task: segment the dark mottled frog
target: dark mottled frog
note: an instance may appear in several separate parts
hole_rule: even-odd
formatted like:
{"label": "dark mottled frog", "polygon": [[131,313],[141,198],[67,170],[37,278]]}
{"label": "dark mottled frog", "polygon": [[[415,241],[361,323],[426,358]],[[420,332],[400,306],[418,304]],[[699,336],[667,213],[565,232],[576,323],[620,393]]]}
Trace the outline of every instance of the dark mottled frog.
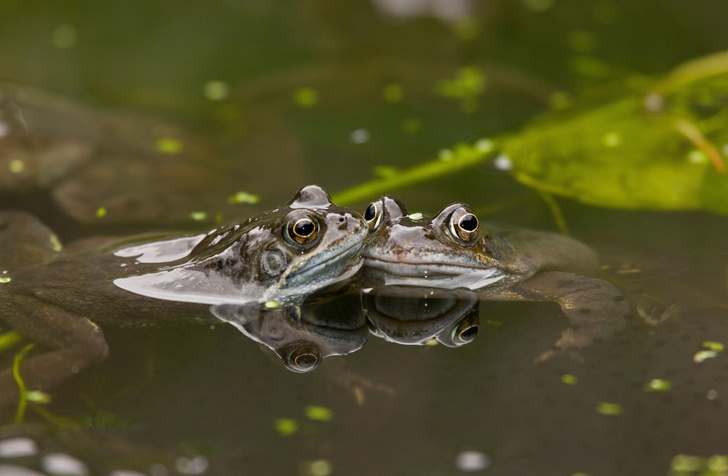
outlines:
{"label": "dark mottled frog", "polygon": [[[311,292],[351,278],[362,266],[359,255],[368,225],[358,214],[334,205],[325,191],[313,185],[302,189],[284,206],[237,224],[230,224],[200,235],[175,238],[145,237],[112,242],[101,247],[64,253],[54,234],[32,216],[18,212],[0,213],[0,272],[4,278],[0,284],[0,319],[47,350],[27,357],[20,369],[29,389],[47,389],[91,363],[103,360],[109,351],[99,325],[137,326],[178,322],[184,320],[208,321],[216,319],[208,311],[222,305],[249,305],[274,301],[278,304],[291,305]],[[11,371],[0,372],[0,406],[11,403],[17,395]]]}
{"label": "dark mottled frog", "polygon": [[619,290],[606,281],[586,276],[597,271],[597,255],[586,245],[563,235],[492,224],[481,224],[471,208],[467,204],[456,203],[444,208],[432,218],[418,214],[410,214],[400,201],[386,196],[368,206],[365,216],[371,231],[361,255],[364,260],[364,287],[413,286],[452,289],[469,289],[485,300],[556,301],[571,322],[570,328],[564,331],[554,350],[541,356],[542,360],[561,350],[580,348],[590,344],[595,338],[604,338],[623,326],[630,308]]}

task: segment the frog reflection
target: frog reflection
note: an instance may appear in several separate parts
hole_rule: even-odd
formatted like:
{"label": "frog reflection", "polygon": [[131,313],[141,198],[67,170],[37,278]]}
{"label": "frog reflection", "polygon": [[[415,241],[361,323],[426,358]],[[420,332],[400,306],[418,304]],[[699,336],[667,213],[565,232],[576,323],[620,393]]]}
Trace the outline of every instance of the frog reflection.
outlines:
{"label": "frog reflection", "polygon": [[327,357],[337,355],[345,355],[358,350],[366,343],[369,333],[363,314],[359,295],[338,289],[308,295],[301,304],[291,304],[270,308],[258,305],[235,305],[225,304],[212,307],[211,311],[220,319],[232,324],[248,337],[268,347],[275,352],[289,370],[300,373],[312,371]]}
{"label": "frog reflection", "polygon": [[386,196],[368,206],[365,216],[371,231],[361,255],[364,260],[363,282],[369,286],[423,286],[444,289],[468,289],[484,300],[554,301],[558,303],[571,324],[551,351],[544,353],[539,359],[546,359],[565,349],[578,349],[588,345],[595,339],[608,337],[623,326],[629,313],[629,306],[619,290],[608,282],[587,276],[597,271],[597,255],[584,244],[565,236],[502,225],[481,224],[469,205],[458,203],[449,205],[431,218],[420,214],[411,214],[400,201]]}
{"label": "frog reflection", "polygon": [[[0,213],[0,269],[6,282],[0,284],[0,319],[47,350],[27,356],[20,370],[29,389],[42,390],[61,382],[72,373],[106,357],[108,349],[100,326],[141,326],[189,321],[208,322],[215,319],[209,312],[210,305],[235,304],[239,305],[273,301],[289,304],[318,289],[348,280],[361,266],[359,254],[367,227],[363,219],[349,210],[332,204],[329,195],[320,187],[310,186],[302,189],[284,206],[237,224],[231,224],[202,235],[159,239],[143,237],[114,242],[98,248],[63,253],[55,235],[32,216],[19,212]],[[13,402],[17,393],[11,370],[0,372],[0,406]]]}
{"label": "frog reflection", "polygon": [[479,300],[475,294],[467,290],[444,290],[433,288],[402,286],[387,286],[371,289],[365,289],[362,295],[362,301],[370,331],[375,335],[391,342],[408,345],[426,345],[434,339],[449,347],[457,347],[472,342],[477,335],[479,328]]}

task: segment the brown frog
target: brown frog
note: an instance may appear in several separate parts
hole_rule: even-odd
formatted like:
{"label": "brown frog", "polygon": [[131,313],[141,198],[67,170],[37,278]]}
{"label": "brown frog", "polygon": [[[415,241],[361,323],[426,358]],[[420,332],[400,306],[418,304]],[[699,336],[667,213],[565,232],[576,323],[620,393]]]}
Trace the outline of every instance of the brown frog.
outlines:
{"label": "brown frog", "polygon": [[[264,304],[292,305],[316,290],[350,279],[362,266],[359,254],[367,229],[367,223],[356,213],[333,204],[325,191],[316,185],[303,188],[286,204],[275,210],[201,234],[177,237],[143,236],[108,243],[100,247],[64,253],[54,234],[34,217],[21,212],[2,212],[0,216],[0,320],[38,344],[40,348],[25,359],[20,370],[29,390],[45,390],[92,363],[104,360],[109,350],[102,331],[103,326],[140,326],[177,323],[181,321],[220,322],[211,312],[220,306]],[[0,406],[12,403],[18,394],[11,370],[0,371]]]}
{"label": "brown frog", "polygon": [[571,323],[553,349],[543,354],[540,359],[546,359],[563,350],[575,350],[591,344],[593,340],[610,336],[625,323],[631,309],[621,292],[609,282],[588,276],[596,272],[598,264],[596,253],[586,245],[574,239],[555,233],[536,231],[510,226],[480,222],[471,207],[462,203],[450,204],[432,217],[409,213],[405,206],[396,199],[385,196],[369,205],[364,215],[371,229],[362,252],[364,262],[363,279],[365,288],[404,286],[470,290],[482,300],[501,301],[505,300],[550,301],[557,302]]}

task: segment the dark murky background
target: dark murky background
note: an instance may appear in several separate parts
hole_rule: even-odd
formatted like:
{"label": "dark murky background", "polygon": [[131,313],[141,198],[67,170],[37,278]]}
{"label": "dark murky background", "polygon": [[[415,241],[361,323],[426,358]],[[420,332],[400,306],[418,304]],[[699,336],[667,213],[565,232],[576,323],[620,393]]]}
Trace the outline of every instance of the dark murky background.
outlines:
{"label": "dark murky background", "polygon": [[[2,205],[34,211],[64,239],[147,230],[210,227],[190,219],[190,212],[206,212],[205,221],[240,219],[284,202],[302,185],[315,182],[333,193],[368,179],[377,165],[404,168],[436,157],[439,150],[456,143],[517,129],[524,121],[545,110],[553,91],[579,92],[634,73],[661,74],[683,61],[727,48],[728,5],[721,1],[637,0],[501,0],[371,0],[163,2],[0,2],[0,77],[27,96],[43,133],[68,140],[66,145],[107,152],[62,171],[45,187],[29,182],[3,184]],[[533,359],[552,346],[567,323],[556,305],[533,303],[481,303],[481,331],[475,342],[462,348],[396,346],[372,337],[360,352],[328,360],[310,375],[289,373],[275,357],[228,326],[105,331],[113,352],[108,360],[61,386],[44,410],[83,425],[52,424],[31,409],[22,428],[2,427],[3,435],[32,434],[46,451],[63,451],[86,460],[101,475],[117,467],[164,475],[155,463],[190,474],[179,458],[206,457],[208,474],[457,475],[456,456],[471,449],[488,455],[490,475],[643,475],[700,474],[700,465],[719,471],[727,453],[728,362],[722,353],[699,364],[693,360],[705,341],[727,343],[725,217],[702,213],[627,212],[591,208],[560,200],[571,233],[600,251],[608,273],[631,291],[639,290],[675,307],[657,327],[633,318],[623,334],[582,351],[583,363],[561,356],[537,366]],[[487,164],[396,193],[413,211],[432,212],[455,200],[486,210],[507,201],[485,219],[554,230],[554,220],[540,197]],[[487,78],[485,92],[470,101],[439,95],[437,82],[454,78],[473,67]],[[230,204],[227,199],[241,190],[262,197],[258,204]],[[34,96],[30,86],[72,99],[73,104]],[[281,417],[297,421],[297,431],[285,436],[275,424]],[[669,391],[644,391],[653,378],[671,382]],[[150,145],[185,148],[161,160]],[[331,410],[320,420],[306,411],[312,405]],[[99,132],[101,122],[119,133]],[[564,375],[577,377],[576,384],[563,383]]]}

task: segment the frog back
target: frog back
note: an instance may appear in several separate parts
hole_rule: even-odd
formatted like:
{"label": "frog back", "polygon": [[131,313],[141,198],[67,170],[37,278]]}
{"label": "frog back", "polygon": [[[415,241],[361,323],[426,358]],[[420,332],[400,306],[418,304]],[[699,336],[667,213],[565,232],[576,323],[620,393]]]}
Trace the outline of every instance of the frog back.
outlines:
{"label": "frog back", "polygon": [[557,233],[533,230],[500,224],[484,223],[483,228],[487,231],[501,255],[500,260],[502,266],[513,274],[524,275],[531,275],[543,270],[562,271],[585,275],[592,275],[596,273],[598,268],[598,257],[595,251],[585,244],[573,238]]}

